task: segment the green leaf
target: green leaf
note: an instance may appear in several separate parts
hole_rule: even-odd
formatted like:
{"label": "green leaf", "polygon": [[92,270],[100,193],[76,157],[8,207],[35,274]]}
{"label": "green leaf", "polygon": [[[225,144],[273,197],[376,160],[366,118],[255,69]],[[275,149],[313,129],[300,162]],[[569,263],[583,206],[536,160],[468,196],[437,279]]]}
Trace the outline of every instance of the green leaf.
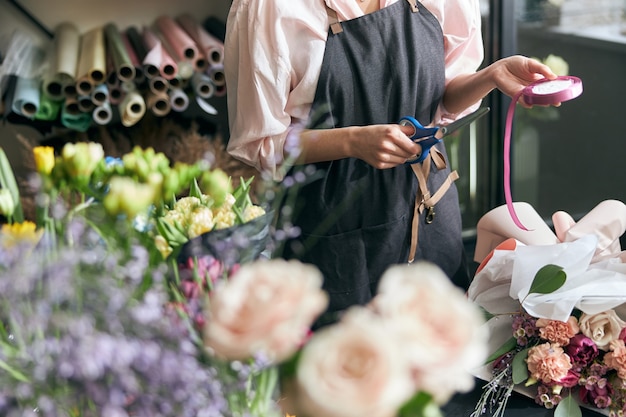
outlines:
{"label": "green leaf", "polygon": [[512,351],[517,345],[517,341],[515,337],[512,337],[506,341],[503,345],[488,357],[485,363],[487,364],[492,362],[497,359],[501,356],[508,352]]}
{"label": "green leaf", "polygon": [[512,378],[514,384],[519,384],[527,380],[529,376],[528,371],[526,360],[528,356],[528,349],[524,349],[516,354],[512,362]]}
{"label": "green leaf", "polygon": [[497,316],[493,314],[488,311],[483,307],[482,306],[478,306],[483,315],[485,321],[487,321],[493,318]]}
{"label": "green leaf", "polygon": [[24,374],[12,367],[4,361],[0,360],[0,369],[2,369],[9,373],[13,378],[19,381],[24,382],[29,382],[29,380]]}
{"label": "green leaf", "polygon": [[557,290],[563,286],[566,280],[566,274],[561,266],[549,264],[542,267],[535,276],[530,288],[529,293],[548,294]]}
{"label": "green leaf", "polygon": [[402,406],[398,413],[398,417],[444,417],[438,405],[433,400],[432,396],[424,392],[419,392]]}
{"label": "green leaf", "polygon": [[191,197],[195,197],[201,200],[202,200],[202,192],[198,184],[197,179],[198,178],[194,178],[192,182],[190,187],[189,194]]}
{"label": "green leaf", "polygon": [[572,396],[568,395],[567,397],[563,398],[557,406],[555,410],[554,417],[582,417],[582,412],[580,406]]}

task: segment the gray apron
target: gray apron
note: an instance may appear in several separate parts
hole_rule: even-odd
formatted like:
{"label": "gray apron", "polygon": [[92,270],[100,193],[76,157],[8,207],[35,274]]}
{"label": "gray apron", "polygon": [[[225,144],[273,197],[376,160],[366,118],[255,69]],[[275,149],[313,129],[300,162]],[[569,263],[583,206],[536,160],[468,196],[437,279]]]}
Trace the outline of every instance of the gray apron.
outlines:
{"label": "gray apron", "polygon": [[[454,281],[464,283],[468,281],[461,235],[461,220],[457,192],[450,180],[450,169],[427,160],[427,182],[429,190],[435,191],[448,181],[448,187],[432,210],[417,210],[417,205],[424,197],[416,173],[409,164],[379,171],[358,158],[347,158],[340,160],[314,164],[316,168],[315,179],[300,189],[293,221],[302,231],[301,236],[286,243],[283,256],[316,265],[324,275],[324,288],[330,295],[329,309],[322,321],[333,321],[334,315],[352,305],[368,303],[376,292],[380,277],[390,265],[408,263],[413,235],[416,243],[415,259],[427,259],[439,265]],[[333,24],[330,28],[308,129],[395,123],[403,116],[412,115],[425,126],[431,122],[444,93],[444,63],[443,36],[439,22],[426,8],[409,0],[401,0],[390,6],[355,19]],[[431,152],[445,161],[445,147],[439,143],[437,152]]]}

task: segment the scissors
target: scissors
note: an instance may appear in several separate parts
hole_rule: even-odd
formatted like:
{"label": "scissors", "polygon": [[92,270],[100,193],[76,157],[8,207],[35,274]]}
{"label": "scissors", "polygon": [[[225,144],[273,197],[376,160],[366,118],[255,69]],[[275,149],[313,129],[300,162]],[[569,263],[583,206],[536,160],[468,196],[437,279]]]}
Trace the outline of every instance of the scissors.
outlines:
{"label": "scissors", "polygon": [[404,126],[411,126],[414,130],[413,134],[409,135],[410,138],[421,146],[422,151],[413,158],[406,161],[407,165],[422,162],[428,156],[431,147],[441,142],[444,137],[452,133],[460,128],[469,124],[486,114],[491,109],[488,107],[483,107],[447,125],[427,128],[424,126],[412,116],[403,116],[397,124]]}

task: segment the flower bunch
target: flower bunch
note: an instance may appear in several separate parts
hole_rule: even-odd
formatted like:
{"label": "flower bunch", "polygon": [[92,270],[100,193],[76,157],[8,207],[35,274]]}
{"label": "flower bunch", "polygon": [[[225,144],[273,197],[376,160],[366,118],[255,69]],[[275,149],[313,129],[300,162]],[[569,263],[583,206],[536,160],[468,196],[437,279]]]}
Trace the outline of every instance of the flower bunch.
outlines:
{"label": "flower bunch", "polygon": [[[490,403],[498,404],[498,409],[494,415],[499,417],[504,411],[508,397],[516,385],[522,384],[533,391],[526,391],[535,399],[536,403],[548,409],[556,408],[557,416],[572,415],[579,407],[578,403],[594,408],[607,410],[610,416],[623,415],[626,411],[626,324],[613,308],[592,314],[575,309],[566,321],[532,317],[523,308],[512,316],[511,337],[489,359],[492,364],[492,377],[474,414],[479,415],[486,411],[486,405]],[[529,293],[549,293],[558,289],[565,283],[565,273],[557,265],[548,265],[538,271]]]}

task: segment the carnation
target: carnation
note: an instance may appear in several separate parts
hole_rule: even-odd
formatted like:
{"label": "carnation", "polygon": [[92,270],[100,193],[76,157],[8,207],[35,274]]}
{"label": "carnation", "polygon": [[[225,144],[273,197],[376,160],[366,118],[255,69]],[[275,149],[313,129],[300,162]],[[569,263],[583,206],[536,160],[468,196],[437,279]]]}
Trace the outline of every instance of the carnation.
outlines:
{"label": "carnation", "polygon": [[547,384],[552,384],[566,378],[572,366],[569,356],[567,356],[561,347],[555,344],[549,343],[545,343],[534,347],[529,350],[527,359],[528,369],[532,377]]}

